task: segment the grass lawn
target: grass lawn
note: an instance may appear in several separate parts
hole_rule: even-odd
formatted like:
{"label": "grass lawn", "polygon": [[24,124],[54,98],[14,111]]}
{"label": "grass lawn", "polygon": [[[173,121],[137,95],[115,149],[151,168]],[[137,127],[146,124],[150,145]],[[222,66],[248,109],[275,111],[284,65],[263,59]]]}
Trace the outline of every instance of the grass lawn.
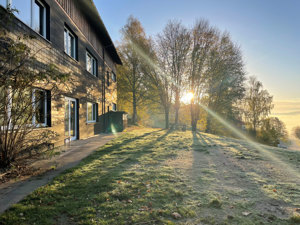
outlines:
{"label": "grass lawn", "polygon": [[76,167],[65,172],[47,185],[40,188],[0,216],[0,224],[139,224],[293,224],[300,224],[300,182],[295,173],[300,174],[300,152],[295,152],[268,147],[263,147],[289,167],[285,168],[260,153],[245,142],[233,139],[215,136],[207,134],[176,131],[172,132],[163,130],[145,128],[127,132],[104,146],[83,161]]}

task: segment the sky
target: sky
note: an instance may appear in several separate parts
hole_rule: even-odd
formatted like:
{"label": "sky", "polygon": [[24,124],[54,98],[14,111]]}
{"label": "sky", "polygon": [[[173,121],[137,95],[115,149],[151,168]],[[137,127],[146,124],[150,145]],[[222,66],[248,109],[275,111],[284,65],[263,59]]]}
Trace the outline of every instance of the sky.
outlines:
{"label": "sky", "polygon": [[162,31],[167,22],[174,19],[178,20],[188,27],[191,27],[197,19],[203,18],[208,20],[210,24],[217,27],[222,31],[228,31],[231,35],[233,41],[240,45],[244,59],[246,71],[248,76],[253,75],[263,82],[264,87],[274,96],[275,107],[273,111],[274,115],[284,118],[292,112],[294,118],[299,120],[297,122],[300,126],[300,113],[299,109],[300,99],[300,0],[94,0],[101,17],[109,32],[113,41],[116,42],[120,40],[120,30],[126,23],[128,17],[132,15],[140,20],[147,34],[155,38],[158,33]]}

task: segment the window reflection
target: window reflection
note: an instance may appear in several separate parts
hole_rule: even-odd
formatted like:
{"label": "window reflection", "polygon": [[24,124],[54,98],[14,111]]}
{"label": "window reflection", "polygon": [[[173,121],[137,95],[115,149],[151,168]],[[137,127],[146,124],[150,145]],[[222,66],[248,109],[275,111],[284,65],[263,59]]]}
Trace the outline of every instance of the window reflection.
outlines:
{"label": "window reflection", "polygon": [[5,9],[6,7],[6,0],[0,0],[0,5],[2,5]]}
{"label": "window reflection", "polygon": [[12,1],[12,9],[18,10],[15,13],[16,16],[26,24],[29,26],[31,26],[31,0],[16,0]]}

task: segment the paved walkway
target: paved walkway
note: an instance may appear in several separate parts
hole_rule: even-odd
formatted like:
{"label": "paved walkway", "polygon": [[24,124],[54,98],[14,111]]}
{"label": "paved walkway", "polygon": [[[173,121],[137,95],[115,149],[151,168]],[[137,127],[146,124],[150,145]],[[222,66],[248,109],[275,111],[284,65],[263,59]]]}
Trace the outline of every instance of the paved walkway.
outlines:
{"label": "paved walkway", "polygon": [[104,145],[108,142],[116,137],[116,135],[110,134],[102,134],[91,138],[83,140],[79,140],[71,143],[69,147],[64,147],[63,151],[60,155],[53,157],[50,159],[41,160],[36,162],[31,166],[38,168],[48,169],[55,166],[55,170],[48,171],[45,174],[19,181],[11,181],[0,185],[0,214],[2,213],[12,205],[18,202],[39,187],[44,185],[51,181],[55,177],[65,170],[70,168],[76,166],[81,160],[89,155],[100,147]]}

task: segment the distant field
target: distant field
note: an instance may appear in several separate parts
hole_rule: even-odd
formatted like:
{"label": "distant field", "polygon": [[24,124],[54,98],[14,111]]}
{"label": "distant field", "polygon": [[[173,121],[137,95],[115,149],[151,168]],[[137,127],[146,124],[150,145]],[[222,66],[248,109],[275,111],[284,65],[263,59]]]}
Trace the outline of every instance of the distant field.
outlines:
{"label": "distant field", "polygon": [[67,171],[49,184],[37,190],[21,202],[0,216],[0,224],[147,224],[274,224],[287,225],[300,223],[300,152],[279,149],[260,145],[259,149],[254,148],[244,141],[216,136],[208,134],[176,131],[172,132],[158,129],[136,129],[124,134],[102,147],[76,167]]}
{"label": "distant field", "polygon": [[293,142],[291,147],[296,150],[300,150],[300,141],[299,141],[295,138],[293,134],[293,130],[296,126],[300,126],[300,100],[295,100],[291,101],[279,101],[274,103],[274,109],[272,115],[277,117],[284,122],[289,133],[290,138],[292,142]]}

